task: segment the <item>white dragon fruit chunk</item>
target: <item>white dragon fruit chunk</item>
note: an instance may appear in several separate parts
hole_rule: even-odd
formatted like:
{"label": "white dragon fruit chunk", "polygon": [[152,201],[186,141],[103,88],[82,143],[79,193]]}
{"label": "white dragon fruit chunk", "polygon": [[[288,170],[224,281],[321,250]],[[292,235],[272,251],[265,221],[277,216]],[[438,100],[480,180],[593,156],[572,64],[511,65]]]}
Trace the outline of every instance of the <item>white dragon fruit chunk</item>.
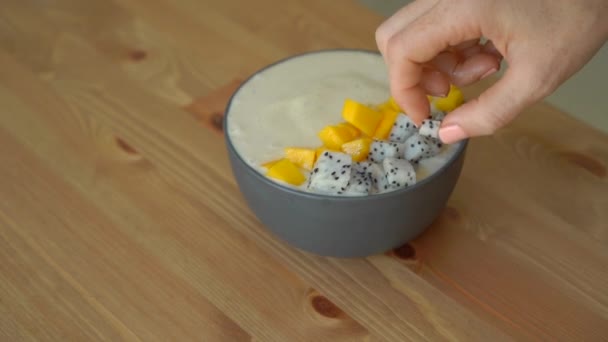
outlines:
{"label": "white dragon fruit chunk", "polygon": [[385,173],[382,166],[383,165],[372,163],[368,169],[368,177],[372,183],[371,193],[382,193],[386,192],[390,190]]}
{"label": "white dragon fruit chunk", "polygon": [[404,159],[409,161],[415,163],[424,158],[428,158],[434,156],[439,153],[442,146],[442,143],[435,139],[417,134],[416,134],[407,139],[405,148]]}
{"label": "white dragon fruit chunk", "polygon": [[402,113],[397,116],[395,123],[394,123],[389,135],[389,140],[393,142],[402,143],[417,131],[417,127],[413,121],[405,114]]}
{"label": "white dragon fruit chunk", "polygon": [[371,166],[372,162],[366,161],[362,161],[360,162],[356,162],[352,164],[352,168],[353,172],[367,175],[368,173],[368,168]]}
{"label": "white dragon fruit chunk", "polygon": [[401,159],[390,158],[386,158],[383,162],[383,166],[385,174],[387,181],[388,187],[393,190],[414,185],[416,182],[416,173],[413,166],[407,160]]}
{"label": "white dragon fruit chunk", "polygon": [[404,154],[405,145],[403,144],[391,142],[382,141],[378,140],[374,140],[370,146],[370,151],[368,155],[368,160],[374,163],[380,163],[386,158],[397,158]]}
{"label": "white dragon fruit chunk", "polygon": [[446,115],[445,112],[438,110],[433,107],[432,106],[431,111],[430,119],[438,121],[443,121]]}
{"label": "white dragon fruit chunk", "polygon": [[351,177],[352,159],[350,155],[344,153],[325,151],[318,159],[314,165],[309,178],[308,190],[312,192],[327,194],[338,195],[345,191]]}
{"label": "white dragon fruit chunk", "polygon": [[422,138],[424,142],[426,142],[428,149],[423,150],[423,158],[429,158],[435,156],[440,153],[443,146],[443,143],[438,139],[423,136]]}
{"label": "white dragon fruit chunk", "polygon": [[367,171],[362,173],[354,169],[353,169],[349,183],[346,188],[343,192],[344,195],[350,195],[357,196],[368,195],[372,187],[371,181],[369,177]]}
{"label": "white dragon fruit chunk", "polygon": [[441,123],[441,121],[433,120],[423,120],[419,130],[419,135],[430,137],[434,139],[439,139],[439,130]]}

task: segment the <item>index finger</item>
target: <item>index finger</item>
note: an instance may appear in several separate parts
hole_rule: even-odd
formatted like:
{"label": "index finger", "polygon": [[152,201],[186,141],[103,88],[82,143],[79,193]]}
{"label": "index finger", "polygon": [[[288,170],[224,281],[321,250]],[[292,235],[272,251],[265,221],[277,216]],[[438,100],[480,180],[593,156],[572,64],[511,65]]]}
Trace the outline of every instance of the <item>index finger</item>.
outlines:
{"label": "index finger", "polygon": [[435,7],[390,38],[387,46],[386,57],[389,73],[391,93],[399,105],[404,108],[415,122],[419,123],[429,115],[429,106],[425,91],[420,85],[422,77],[423,65],[450,46],[454,46],[458,44],[482,36],[479,27],[470,16],[470,12],[460,11],[464,15],[458,15],[458,8],[451,8],[443,2]]}

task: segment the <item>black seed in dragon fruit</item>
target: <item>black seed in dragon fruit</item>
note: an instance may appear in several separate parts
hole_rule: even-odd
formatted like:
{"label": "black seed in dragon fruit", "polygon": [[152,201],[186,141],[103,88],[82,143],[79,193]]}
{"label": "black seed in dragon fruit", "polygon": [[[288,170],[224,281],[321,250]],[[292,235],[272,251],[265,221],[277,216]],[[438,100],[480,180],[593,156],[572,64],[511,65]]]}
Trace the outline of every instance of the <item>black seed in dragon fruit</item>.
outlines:
{"label": "black seed in dragon fruit", "polygon": [[418,133],[423,136],[431,137],[431,138],[435,139],[439,139],[439,130],[441,123],[441,121],[435,120],[423,120]]}
{"label": "black seed in dragon fruit", "polygon": [[345,191],[351,177],[352,170],[352,157],[345,153],[325,151],[317,160],[310,174],[308,187],[308,191],[317,193],[339,195]]}
{"label": "black seed in dragon fruit", "polygon": [[443,146],[443,144],[439,139],[435,139],[430,137],[424,137],[423,135],[422,140],[427,143],[428,149],[426,149],[423,153],[423,157],[425,158],[429,158],[435,156],[440,153]]}
{"label": "black seed in dragon fruit", "polygon": [[353,168],[350,180],[343,194],[346,195],[357,196],[368,195],[372,187],[371,179],[366,171],[362,173],[357,171]]}
{"label": "black seed in dragon fruit", "polygon": [[415,134],[406,140],[405,145],[405,149],[404,158],[409,161],[415,163],[424,158],[428,158],[434,156],[440,152],[442,145],[442,143],[435,139],[425,136],[419,134]]}
{"label": "black seed in dragon fruit", "polygon": [[402,143],[417,131],[417,127],[411,119],[406,115],[401,113],[397,117],[395,122],[390,132],[388,139],[393,142]]}
{"label": "black seed in dragon fruit", "polygon": [[383,162],[383,167],[388,186],[389,188],[394,190],[397,189],[414,185],[416,182],[416,173],[413,166],[406,160],[402,159],[390,158],[386,158]]}
{"label": "black seed in dragon fruit", "polygon": [[371,181],[372,187],[370,193],[383,193],[391,190],[388,184],[385,173],[381,164],[377,164],[373,163],[368,169],[368,177]]}
{"label": "black seed in dragon fruit", "polygon": [[375,163],[380,163],[386,158],[392,157],[393,158],[397,158],[402,155],[403,155],[405,147],[404,144],[375,140],[370,146],[370,151],[368,155],[368,161]]}
{"label": "black seed in dragon fruit", "polygon": [[368,174],[368,170],[372,163],[373,162],[366,161],[362,161],[360,162],[356,162],[352,164],[352,168],[354,172],[367,175]]}

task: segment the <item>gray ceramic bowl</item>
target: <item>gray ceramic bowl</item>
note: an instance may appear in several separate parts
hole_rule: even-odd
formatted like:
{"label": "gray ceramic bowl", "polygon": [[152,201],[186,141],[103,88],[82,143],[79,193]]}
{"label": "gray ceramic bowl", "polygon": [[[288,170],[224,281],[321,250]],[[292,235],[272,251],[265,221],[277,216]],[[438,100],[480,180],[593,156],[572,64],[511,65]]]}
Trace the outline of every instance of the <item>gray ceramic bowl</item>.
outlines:
{"label": "gray ceramic bowl", "polygon": [[[233,173],[240,189],[250,208],[263,224],[278,237],[295,247],[319,255],[337,257],[363,257],[384,252],[402,245],[418,236],[439,216],[454,188],[459,177],[464,161],[467,141],[460,143],[455,154],[441,169],[411,187],[387,193],[361,197],[343,197],[313,194],[304,192],[281,185],[265,177],[245,162],[237,152],[227,132],[225,138]],[[231,103],[238,97],[240,89],[247,86],[247,79],[233,95],[227,107],[224,122],[224,131],[229,132],[228,125]],[[279,61],[260,70],[254,76],[281,63],[288,63],[291,59],[303,55],[296,55]],[[328,53],[342,50],[323,50],[308,53]],[[347,50],[363,53],[376,53],[371,51],[361,50]]]}

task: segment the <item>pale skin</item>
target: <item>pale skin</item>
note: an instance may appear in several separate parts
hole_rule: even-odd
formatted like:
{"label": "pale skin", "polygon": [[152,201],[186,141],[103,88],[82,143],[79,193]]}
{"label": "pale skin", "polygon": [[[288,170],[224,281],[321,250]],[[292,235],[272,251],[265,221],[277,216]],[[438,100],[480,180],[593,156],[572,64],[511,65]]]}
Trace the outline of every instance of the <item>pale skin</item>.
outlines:
{"label": "pale skin", "polygon": [[[404,7],[383,23],[376,31],[376,41],[389,69],[391,93],[397,102],[417,124],[430,115],[426,94],[442,96],[448,93],[450,83],[460,86],[469,85],[497,71],[503,58],[509,66],[502,78],[478,97],[467,102],[447,115],[438,134],[443,142],[452,143],[466,138],[492,134],[515,118],[525,108],[549,95],[587,63],[608,39],[608,0],[417,0]],[[489,41],[484,44],[479,41],[483,36]]]}

